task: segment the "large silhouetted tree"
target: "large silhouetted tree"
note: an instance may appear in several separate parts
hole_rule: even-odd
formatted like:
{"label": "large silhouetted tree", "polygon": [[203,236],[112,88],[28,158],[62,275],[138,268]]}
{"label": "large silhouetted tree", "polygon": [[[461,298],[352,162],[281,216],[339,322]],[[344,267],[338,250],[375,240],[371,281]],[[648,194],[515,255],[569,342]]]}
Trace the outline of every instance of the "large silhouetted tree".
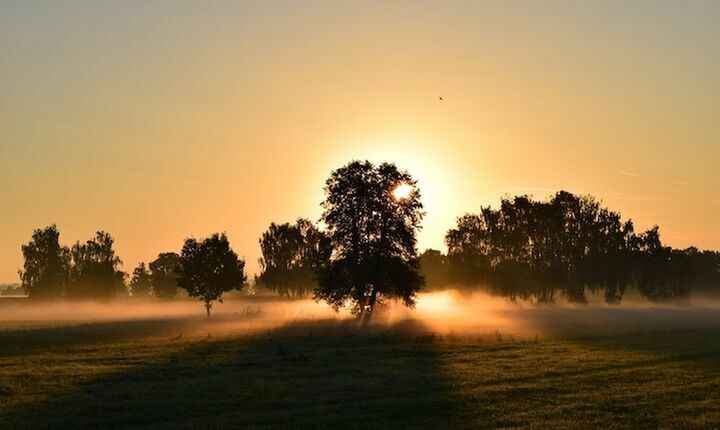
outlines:
{"label": "large silhouetted tree", "polygon": [[317,284],[317,275],[319,271],[329,260],[330,248],[327,236],[319,230],[308,220],[300,218],[295,224],[272,224],[259,240],[262,254],[259,262],[261,269],[261,273],[256,279],[256,283],[271,289],[281,295],[302,297],[314,289]]}
{"label": "large silhouetted tree", "polygon": [[113,246],[114,240],[110,234],[99,230],[94,237],[84,243],[77,242],[70,250],[72,262],[70,282],[66,296],[73,298],[86,298],[107,299],[125,291],[124,278],[126,274],[118,269],[122,263],[115,253]]}
{"label": "large silhouetted tree", "polygon": [[157,297],[165,299],[170,299],[176,296],[178,287],[178,280],[181,262],[181,257],[177,253],[171,252],[166,252],[158,255],[157,259],[149,263],[149,267],[151,272],[151,279],[153,294]]}
{"label": "large silhouetted tree", "polygon": [[233,290],[241,290],[246,280],[244,270],[245,262],[232,250],[225,234],[215,234],[201,241],[191,238],[186,240],[182,249],[180,271],[178,282],[179,286],[187,290],[189,296],[199,298],[204,302],[208,318],[210,318],[212,303],[216,301],[222,302],[222,294]]}
{"label": "large silhouetted tree", "polygon": [[423,282],[418,270],[416,235],[424,214],[416,182],[408,172],[399,170],[394,164],[383,163],[377,166],[368,161],[354,161],[334,171],[326,182],[322,220],[325,224],[332,249],[330,263],[321,270],[318,287],[315,292],[315,300],[324,300],[336,309],[350,302],[354,313],[370,315],[376,305],[387,299],[401,299],[406,306],[413,307],[416,294]]}
{"label": "large silhouetted tree", "polygon": [[133,271],[130,283],[130,287],[133,297],[148,297],[152,288],[151,275],[144,262],[141,262]]}
{"label": "large silhouetted tree", "polygon": [[70,266],[70,252],[68,248],[59,244],[59,232],[55,224],[42,229],[35,230],[29,243],[21,246],[24,259],[24,267],[19,272],[23,289],[31,298],[59,298],[63,296],[69,280]]}

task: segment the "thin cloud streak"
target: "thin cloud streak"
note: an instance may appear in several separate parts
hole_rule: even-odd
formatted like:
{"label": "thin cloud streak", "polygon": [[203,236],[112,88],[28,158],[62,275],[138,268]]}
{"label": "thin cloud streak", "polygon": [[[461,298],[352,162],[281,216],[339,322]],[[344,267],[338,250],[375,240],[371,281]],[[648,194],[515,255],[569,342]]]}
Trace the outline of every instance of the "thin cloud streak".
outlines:
{"label": "thin cloud streak", "polygon": [[629,201],[662,201],[671,200],[671,197],[661,196],[655,196],[635,195],[627,195],[623,197],[622,198]]}
{"label": "thin cloud streak", "polygon": [[621,171],[620,174],[625,176],[643,179],[657,181],[658,179],[654,177],[646,175],[638,174],[625,171]]}
{"label": "thin cloud streak", "polygon": [[[653,176],[646,175],[625,171],[621,171],[620,174],[624,176],[641,179],[652,181],[664,182],[668,182],[664,180]],[[669,181],[671,184],[685,187],[689,186],[689,183],[683,181],[673,180],[674,181]]]}
{"label": "thin cloud streak", "polygon": [[637,194],[629,194],[622,192],[613,192],[607,194],[608,196],[615,197],[625,200],[630,201],[662,201],[671,200],[673,197],[665,196],[639,195]]}

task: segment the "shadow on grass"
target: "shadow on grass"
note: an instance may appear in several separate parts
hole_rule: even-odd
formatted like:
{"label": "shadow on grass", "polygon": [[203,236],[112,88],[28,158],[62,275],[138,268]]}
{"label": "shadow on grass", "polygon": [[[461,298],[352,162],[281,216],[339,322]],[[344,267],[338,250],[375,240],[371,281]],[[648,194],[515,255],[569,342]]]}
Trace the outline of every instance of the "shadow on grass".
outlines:
{"label": "shadow on grass", "polygon": [[651,355],[655,360],[670,360],[685,361],[717,368],[720,362],[720,341],[720,312],[715,309],[666,309],[660,308],[638,309],[620,309],[558,309],[530,311],[518,316],[523,326],[533,327],[545,337],[566,341],[605,351],[625,351]]}
{"label": "shadow on grass", "polygon": [[0,331],[0,357],[9,357],[31,353],[35,351],[47,352],[56,349],[65,349],[133,340],[155,336],[165,336],[176,335],[184,330],[198,326],[198,320],[201,324],[204,319],[178,318],[119,321],[84,323],[80,323],[76,325],[62,325],[54,327],[26,328]]}
{"label": "shadow on grass", "polygon": [[0,417],[0,427],[17,429],[32,428],[235,428],[437,428],[445,426],[452,415],[452,396],[441,372],[436,338],[418,323],[408,322],[388,328],[360,330],[353,321],[292,324],[257,336],[194,342],[180,352],[162,358],[155,364],[87,381],[70,393],[52,399],[21,405]]}

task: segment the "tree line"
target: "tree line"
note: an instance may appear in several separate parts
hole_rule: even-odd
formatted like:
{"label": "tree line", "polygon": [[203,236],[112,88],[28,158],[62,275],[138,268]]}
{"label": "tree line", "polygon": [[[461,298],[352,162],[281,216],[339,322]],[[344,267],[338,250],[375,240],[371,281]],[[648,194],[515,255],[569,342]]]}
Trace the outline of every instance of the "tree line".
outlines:
{"label": "tree line", "polygon": [[662,244],[658,226],[643,232],[636,232],[632,220],[623,221],[619,213],[604,207],[593,196],[579,196],[561,190],[546,201],[536,201],[525,195],[502,199],[499,208],[483,207],[478,214],[467,214],[459,218],[456,226],[446,234],[447,255],[431,250],[424,253],[420,259],[430,285],[451,284],[469,287],[481,286],[504,296],[540,302],[551,302],[560,294],[572,302],[586,302],[588,292],[603,294],[607,303],[619,303],[626,290],[633,287],[644,297],[654,301],[687,297],[691,290],[718,289],[720,285],[720,253],[692,248],[681,250]]}
{"label": "tree line", "polygon": [[[332,172],[325,185],[321,227],[302,217],[293,223],[271,224],[259,239],[261,273],[255,277],[255,285],[288,297],[312,296],[337,308],[348,305],[357,315],[370,315],[377,305],[396,299],[411,307],[420,288],[460,287],[467,289],[483,288],[512,299],[552,302],[560,295],[574,302],[586,302],[587,292],[602,293],[608,303],[619,303],[627,289],[633,287],[650,300],[686,297],[692,289],[720,286],[720,253],[692,248],[677,250],[662,244],[658,227],[637,234],[631,220],[623,220],[620,214],[604,207],[594,198],[561,191],[546,201],[536,201],[525,195],[502,199],[499,208],[482,207],[479,213],[463,215],[446,235],[447,254],[431,249],[418,256],[416,237],[424,214],[416,179],[393,164],[354,161]],[[187,238],[180,253],[164,252],[149,264],[141,263],[133,270],[128,286],[110,234],[99,230],[91,240],[68,247],[60,245],[58,228],[54,225],[35,231],[29,243],[21,246],[25,262],[19,273],[24,290],[30,297],[107,299],[119,295],[172,298],[180,288],[203,301],[209,317],[213,301],[222,301],[223,293],[246,286],[245,263],[231,248],[225,233],[202,239]]]}
{"label": "tree line", "polygon": [[201,240],[193,238],[186,239],[180,254],[172,252],[160,253],[157,258],[146,266],[143,261],[133,271],[129,284],[124,283],[128,275],[120,269],[122,262],[115,254],[113,237],[108,232],[98,231],[94,237],[83,243],[77,242],[71,247],[61,245],[59,239],[60,234],[56,226],[52,225],[42,229],[36,229],[28,243],[22,246],[24,265],[19,272],[22,287],[29,297],[43,299],[92,299],[105,300],[120,296],[147,297],[151,295],[164,299],[170,299],[176,296],[179,287],[184,289],[189,296],[202,299],[209,317],[213,301],[222,301],[222,294],[232,290],[239,290],[245,283],[244,263],[231,248],[226,235],[217,233]]}

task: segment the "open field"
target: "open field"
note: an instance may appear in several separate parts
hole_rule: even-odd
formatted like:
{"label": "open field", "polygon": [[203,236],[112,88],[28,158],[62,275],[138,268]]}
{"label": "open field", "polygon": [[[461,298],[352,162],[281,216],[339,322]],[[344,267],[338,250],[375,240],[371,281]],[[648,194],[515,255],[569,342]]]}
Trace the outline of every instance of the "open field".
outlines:
{"label": "open field", "polygon": [[425,295],[413,313],[388,311],[384,317],[364,329],[353,320],[306,301],[291,302],[235,300],[218,307],[215,319],[205,322],[198,302],[103,305],[40,305],[38,313],[26,302],[0,302],[0,429],[41,428],[449,428],[520,427],[578,428],[717,428],[720,424],[720,311],[713,308],[533,308],[511,305],[495,299],[441,294]]}

